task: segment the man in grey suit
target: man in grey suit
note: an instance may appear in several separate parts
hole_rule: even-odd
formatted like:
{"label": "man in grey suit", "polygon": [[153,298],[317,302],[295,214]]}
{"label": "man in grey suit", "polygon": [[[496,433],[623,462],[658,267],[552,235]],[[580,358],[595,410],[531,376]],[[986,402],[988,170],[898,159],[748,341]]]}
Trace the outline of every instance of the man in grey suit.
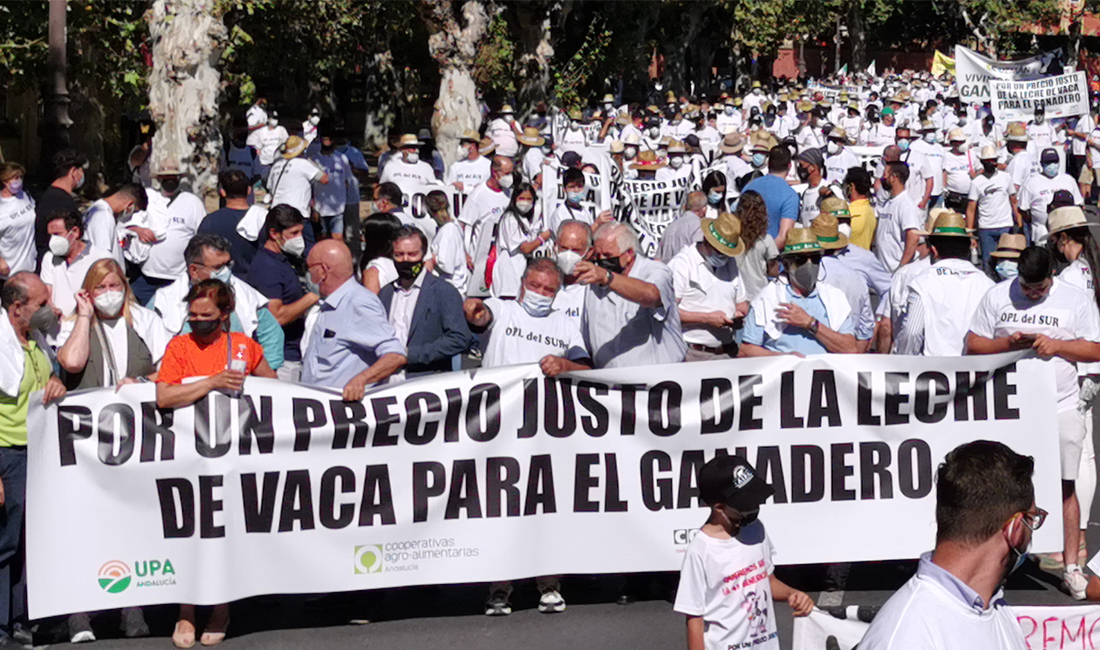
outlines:
{"label": "man in grey suit", "polygon": [[408,363],[405,369],[408,377],[456,369],[453,359],[469,349],[473,337],[464,315],[462,297],[451,284],[423,270],[428,245],[427,238],[418,227],[406,225],[399,230],[393,247],[394,263],[399,275],[398,280],[381,288],[378,296],[386,309],[399,340],[406,344]]}

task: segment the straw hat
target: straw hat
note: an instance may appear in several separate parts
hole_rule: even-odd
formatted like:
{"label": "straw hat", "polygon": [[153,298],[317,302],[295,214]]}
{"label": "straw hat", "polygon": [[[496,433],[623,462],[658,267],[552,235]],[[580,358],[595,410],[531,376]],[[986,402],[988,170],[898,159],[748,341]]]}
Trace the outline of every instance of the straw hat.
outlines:
{"label": "straw hat", "polygon": [[651,150],[640,151],[630,168],[637,170],[648,170],[653,171],[664,167],[668,164],[665,161],[658,159],[656,153]]}
{"label": "straw hat", "polygon": [[948,142],[965,142],[967,138],[964,132],[961,128],[954,128],[949,132],[948,137]]}
{"label": "straw hat", "polygon": [[734,97],[733,101],[734,107],[738,107],[742,106],[743,102],[742,98],[740,97]]}
{"label": "straw hat", "polygon": [[1013,122],[1009,124],[1005,134],[1005,140],[1015,142],[1027,142],[1029,138],[1027,133],[1026,126],[1021,122]]}
{"label": "straw hat", "polygon": [[797,103],[796,109],[800,112],[804,113],[813,110],[814,106],[812,102],[804,100]]}
{"label": "straw hat", "polygon": [[479,153],[484,156],[495,152],[497,146],[495,142],[490,138],[486,137],[479,142]]}
{"label": "straw hat", "polygon": [[685,145],[682,141],[672,140],[668,147],[668,154],[684,154],[689,153]]}
{"label": "straw hat", "polygon": [[625,146],[623,142],[618,140],[613,140],[610,144],[610,154],[619,154],[624,152]]}
{"label": "straw hat", "polygon": [[942,210],[934,219],[931,230],[927,235],[931,237],[971,237],[971,232],[966,226],[965,218],[961,215],[955,212],[947,210]]}
{"label": "straw hat", "polygon": [[839,126],[835,126],[829,133],[828,138],[829,140],[837,139],[847,141],[847,132],[843,127]]}
{"label": "straw hat", "polygon": [[640,136],[637,133],[631,132],[623,139],[624,145],[631,146],[638,146],[642,144]]}
{"label": "straw hat", "polygon": [[525,127],[522,135],[517,137],[517,141],[524,145],[533,147],[542,146],[545,142],[545,138],[542,137],[538,129],[534,127]]}
{"label": "straw hat", "polygon": [[996,250],[990,253],[991,257],[1014,259],[1018,258],[1020,254],[1026,247],[1026,237],[1022,234],[1013,234],[1005,233],[1000,236]]}
{"label": "straw hat", "polygon": [[[417,137],[416,135],[410,134],[401,135],[398,145],[398,149],[402,149],[410,147],[420,147],[423,143]],[[288,141],[288,150],[289,148],[289,139]]]}
{"label": "straw hat", "polygon": [[1054,210],[1049,213],[1047,222],[1050,236],[1060,232],[1074,228],[1085,227],[1088,225],[1084,212],[1079,206],[1065,206]]}
{"label": "straw hat", "polygon": [[152,166],[151,175],[155,177],[164,176],[180,176],[184,173],[178,160],[169,158],[170,159],[162,159],[153,163]]}
{"label": "straw hat", "polygon": [[720,152],[727,154],[736,154],[741,152],[744,146],[744,143],[739,133],[734,132],[728,134],[724,137],[722,142],[719,146]]}
{"label": "straw hat", "polygon": [[291,159],[297,157],[307,148],[308,144],[304,139],[298,136],[290,136],[287,140],[284,146],[284,150],[282,156],[285,159]]}
{"label": "straw hat", "polygon": [[611,94],[605,94],[602,99],[600,103],[614,103],[615,100],[613,95]]}
{"label": "straw hat", "polygon": [[701,220],[700,226],[704,237],[709,244],[721,253],[731,257],[741,254],[746,248],[740,238],[742,228],[740,219],[733,214],[722,212],[715,218],[705,218]]}
{"label": "straw hat", "polygon": [[500,109],[499,114],[513,114],[514,112],[513,108],[509,104],[504,104]]}
{"label": "straw hat", "polygon": [[616,119],[616,123],[621,126],[625,126],[631,123],[632,120],[628,114],[624,112],[619,115]]}
{"label": "straw hat", "polygon": [[986,145],[980,150],[979,155],[979,160],[993,160],[997,158],[997,152],[995,148],[990,145]]}
{"label": "straw hat", "polygon": [[465,129],[462,133],[460,137],[460,142],[479,142],[481,138],[477,131],[470,129]]}
{"label": "straw hat", "polygon": [[818,254],[822,252],[822,248],[816,236],[810,229],[802,228],[794,228],[789,231],[785,246],[781,253],[783,256],[794,255],[799,255]]}
{"label": "straw hat", "polygon": [[752,133],[750,137],[750,150],[757,151],[769,152],[772,148],[778,144],[774,136],[770,133],[764,130],[757,130]]}
{"label": "straw hat", "polygon": [[575,121],[582,121],[583,117],[581,110],[577,108],[572,108],[574,109],[569,110],[568,115],[569,119]]}
{"label": "straw hat", "polygon": [[846,200],[835,197],[830,197],[822,200],[820,213],[813,221],[810,229],[823,249],[830,250],[843,248],[848,245],[849,241],[847,236],[839,232],[839,218],[850,218],[849,204]]}
{"label": "straw hat", "polygon": [[935,131],[937,127],[935,125],[931,120],[926,119],[921,122],[920,126],[919,131],[923,132],[928,131]]}

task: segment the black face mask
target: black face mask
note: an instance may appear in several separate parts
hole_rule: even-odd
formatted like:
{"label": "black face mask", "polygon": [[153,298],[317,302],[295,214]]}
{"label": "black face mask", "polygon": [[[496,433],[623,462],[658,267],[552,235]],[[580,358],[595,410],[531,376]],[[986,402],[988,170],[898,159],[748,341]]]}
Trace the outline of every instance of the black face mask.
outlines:
{"label": "black face mask", "polygon": [[622,265],[619,257],[609,257],[607,258],[598,258],[593,261],[596,265],[604,269],[613,273],[622,273]]}
{"label": "black face mask", "polygon": [[190,320],[189,322],[192,332],[199,336],[208,336],[219,330],[221,326],[221,321],[217,320]]}
{"label": "black face mask", "polygon": [[423,261],[396,261],[394,264],[400,279],[408,280],[416,278],[421,272],[423,267]]}
{"label": "black face mask", "polygon": [[808,170],[801,166],[797,166],[796,169],[797,175],[801,182],[809,182],[810,173]]}
{"label": "black face mask", "polygon": [[985,174],[990,175],[994,173],[996,169],[996,163],[992,162],[990,163],[982,162],[983,170]]}
{"label": "black face mask", "polygon": [[171,195],[176,193],[178,191],[180,184],[180,179],[176,178],[162,178],[160,182],[161,189],[167,194]]}

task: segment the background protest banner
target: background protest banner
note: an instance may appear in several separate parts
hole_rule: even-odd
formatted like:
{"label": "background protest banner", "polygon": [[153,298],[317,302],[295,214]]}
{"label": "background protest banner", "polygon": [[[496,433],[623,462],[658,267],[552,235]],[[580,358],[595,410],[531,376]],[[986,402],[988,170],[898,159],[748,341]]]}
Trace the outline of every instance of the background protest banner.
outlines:
{"label": "background protest banner", "polygon": [[1044,106],[1046,118],[1060,118],[1088,113],[1089,88],[1085,71],[1074,73],[1042,78],[1029,81],[1011,81],[991,79],[993,114],[999,119],[1013,121],[1025,121],[1033,118],[1035,107]]}
{"label": "background protest banner", "polygon": [[[1100,605],[1077,605],[1073,606],[1013,606],[1029,650],[1093,650],[1100,646]],[[865,634],[870,624],[860,619],[858,606],[849,606],[845,612],[845,618],[838,618],[817,608],[807,617],[794,619],[792,650],[853,650]],[[831,637],[836,644],[828,642]]]}
{"label": "background protest banner", "polygon": [[[185,409],[157,410],[153,384],[75,393],[47,408],[31,398],[27,522],[29,601],[32,618],[155,603],[219,604],[259,594],[330,592],[425,584],[480,582],[544,575],[678,570],[688,543],[706,517],[697,497],[697,471],[717,453],[742,453],[777,491],[761,513],[782,564],[914,558],[934,545],[934,471],[948,450],[976,438],[995,438],[1036,459],[1036,502],[1052,513],[1035,537],[1033,551],[1052,551],[1061,544],[1054,380],[1051,366],[1014,355],[953,358],[947,372],[942,359],[877,355],[827,355],[805,360],[790,356],[590,371],[547,380],[535,364],[437,375],[372,390],[361,402],[343,402],[338,392],[249,377],[242,399],[214,394]],[[541,337],[546,332],[510,330],[504,336]]]}
{"label": "background protest banner", "polygon": [[1001,61],[989,58],[963,46],[956,45],[955,50],[956,78],[958,85],[960,102],[981,103],[993,99],[989,80],[994,79],[1017,81],[1036,79],[1045,76],[1051,65],[1061,54],[1060,50],[1045,52],[1033,57],[1014,61]]}
{"label": "background protest banner", "polygon": [[403,194],[403,200],[402,207],[404,211],[415,218],[430,218],[425,202],[427,195],[434,191],[441,191],[448,195],[452,212],[452,218],[457,220],[466,198],[466,194],[458,191],[453,185],[445,185],[441,183],[426,184],[407,179],[397,183]]}
{"label": "background protest banner", "polygon": [[688,187],[688,178],[680,178],[675,181],[657,181],[632,179],[623,181],[624,193],[620,219],[633,225],[638,234],[643,254],[649,257],[655,257],[658,244],[666,227],[682,213],[682,207]]}

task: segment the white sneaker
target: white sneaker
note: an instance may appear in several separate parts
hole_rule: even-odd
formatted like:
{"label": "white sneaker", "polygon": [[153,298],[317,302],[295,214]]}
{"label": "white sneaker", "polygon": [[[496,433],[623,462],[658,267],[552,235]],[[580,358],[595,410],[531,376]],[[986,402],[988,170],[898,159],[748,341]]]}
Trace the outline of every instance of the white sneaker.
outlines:
{"label": "white sneaker", "polygon": [[1089,581],[1087,576],[1083,572],[1079,565],[1075,564],[1068,564],[1063,573],[1063,583],[1066,589],[1074,600],[1082,601],[1086,599],[1086,593]]}
{"label": "white sneaker", "polygon": [[71,635],[70,642],[74,644],[92,642],[96,641],[96,638],[93,632],[89,630],[83,630]]}
{"label": "white sneaker", "polygon": [[545,592],[541,595],[538,608],[541,613],[559,613],[565,611],[566,607],[566,603],[560,593],[555,590]]}

